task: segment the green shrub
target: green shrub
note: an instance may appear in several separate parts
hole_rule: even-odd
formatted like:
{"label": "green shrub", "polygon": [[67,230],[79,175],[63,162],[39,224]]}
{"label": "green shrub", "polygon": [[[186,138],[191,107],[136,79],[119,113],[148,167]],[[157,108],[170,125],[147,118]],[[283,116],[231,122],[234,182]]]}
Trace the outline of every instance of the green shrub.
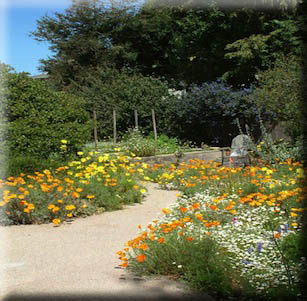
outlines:
{"label": "green shrub", "polygon": [[11,176],[17,176],[21,173],[32,174],[35,172],[39,172],[45,169],[53,169],[66,164],[67,163],[66,161],[62,161],[51,159],[45,159],[33,157],[29,155],[22,155],[14,156],[10,153],[7,158],[7,164],[6,177]]}
{"label": "green shrub", "polygon": [[[258,109],[254,102],[250,101],[249,96],[251,92],[251,88],[245,88],[240,90],[236,90],[231,86],[219,78],[216,82],[204,83],[200,85],[191,85],[187,91],[178,97],[174,116],[176,116],[174,120],[170,119],[174,137],[177,136],[181,139],[186,139],[191,140],[200,145],[203,142],[209,145],[226,146],[230,146],[233,138],[239,133],[235,122],[236,117],[240,120],[240,124],[248,124],[252,133],[256,138],[259,134],[259,126],[254,122],[257,117]],[[263,108],[264,117],[269,117],[270,113]]]}
{"label": "green shrub", "polygon": [[[64,92],[57,92],[50,89],[46,83],[41,81],[30,78],[27,74],[21,73],[7,73],[7,86],[4,92],[1,96],[1,102],[3,109],[6,123],[6,130],[5,137],[2,137],[2,142],[5,142],[11,155],[14,156],[24,155],[39,158],[62,158],[79,150],[89,138],[91,125],[89,121],[89,116],[85,109],[85,104],[83,100]],[[64,150],[61,141],[62,140],[68,141]]]}
{"label": "green shrub", "polygon": [[266,71],[259,72],[257,75],[257,85],[250,96],[253,101],[259,106],[263,105],[269,110],[273,112],[275,116],[274,118],[276,122],[282,121],[285,126],[285,132],[295,140],[302,135],[303,129],[302,124],[302,109],[304,105],[301,94],[301,88],[302,68],[300,58],[293,56],[280,56],[272,67]]}
{"label": "green shrub", "polygon": [[128,133],[124,138],[124,142],[122,143],[124,151],[128,154],[132,153],[137,156],[144,157],[148,156],[152,156],[156,154],[157,146],[155,140],[143,136],[141,132],[137,129],[133,129],[128,131]]}
{"label": "green shrub", "polygon": [[138,121],[139,127],[143,129],[146,135],[153,130],[151,110],[154,109],[156,118],[157,128],[159,133],[167,131],[169,117],[172,111],[173,97],[169,95],[168,88],[168,83],[157,78],[141,75],[136,72],[127,69],[119,71],[111,68],[105,68],[93,71],[88,75],[82,85],[79,85],[75,91],[79,93],[87,100],[88,110],[91,114],[96,110],[97,118],[97,130],[99,140],[109,137],[113,137],[113,110],[116,110],[116,121],[117,131],[119,135],[124,134],[129,128],[133,128],[135,124],[134,110],[138,111]]}
{"label": "green shrub", "polygon": [[[295,142],[290,142],[283,139],[273,140],[271,134],[267,132],[267,131],[260,116],[259,118],[259,123],[261,132],[261,136],[258,144],[253,140],[248,130],[247,129],[247,133],[250,137],[250,153],[253,158],[259,159],[272,164],[291,159],[295,161],[304,161],[303,145],[304,141],[302,140],[298,140]],[[243,132],[238,122],[239,131],[242,135]]]}

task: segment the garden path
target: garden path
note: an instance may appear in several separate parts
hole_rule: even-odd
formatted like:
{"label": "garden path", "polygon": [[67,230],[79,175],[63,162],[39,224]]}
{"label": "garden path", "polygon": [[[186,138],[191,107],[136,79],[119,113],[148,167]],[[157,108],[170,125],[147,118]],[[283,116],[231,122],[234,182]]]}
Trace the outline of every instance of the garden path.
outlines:
{"label": "garden path", "polygon": [[[1,300],[37,300],[33,296],[38,296],[39,300],[91,300],[184,300],[191,299],[184,287],[173,281],[166,279],[150,279],[130,274],[119,266],[120,262],[117,257],[116,252],[123,249],[125,242],[135,237],[138,232],[137,225],[140,224],[144,227],[161,213],[161,209],[170,205],[175,202],[178,191],[167,191],[159,189],[157,184],[147,184],[148,193],[143,203],[127,206],[122,210],[114,211],[75,220],[71,223],[66,223],[56,228],[52,224],[0,227],[1,246],[0,251],[0,292]],[[209,296],[203,295],[201,300],[214,300]]]}

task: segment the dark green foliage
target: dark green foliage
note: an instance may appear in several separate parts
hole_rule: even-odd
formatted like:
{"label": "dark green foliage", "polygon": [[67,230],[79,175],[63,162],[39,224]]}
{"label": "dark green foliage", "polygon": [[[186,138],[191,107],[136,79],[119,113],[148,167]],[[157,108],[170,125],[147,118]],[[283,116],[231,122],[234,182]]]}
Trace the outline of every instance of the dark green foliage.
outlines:
{"label": "dark green foliage", "polygon": [[77,93],[87,100],[87,110],[92,113],[96,109],[97,118],[98,138],[102,139],[109,136],[113,137],[113,110],[116,110],[117,133],[121,134],[125,133],[129,128],[135,127],[134,109],[138,111],[138,123],[146,135],[153,130],[151,110],[154,109],[157,123],[157,129],[159,133],[167,132],[169,116],[173,110],[172,106],[174,102],[174,98],[169,95],[167,82],[151,77],[146,77],[134,72],[127,70],[118,71],[113,68],[101,68],[88,74],[81,85],[77,85]]}
{"label": "dark green foliage", "polygon": [[304,240],[303,234],[299,233],[300,234],[289,234],[282,242],[281,246],[281,250],[283,253],[284,259],[287,261],[292,261],[298,263],[302,262],[301,261],[301,257],[304,257],[304,253],[303,248]]}
{"label": "dark green foliage", "polygon": [[[259,135],[259,126],[257,119],[258,109],[254,103],[249,100],[248,96],[251,92],[251,88],[245,88],[240,90],[236,90],[222,81],[214,82],[191,86],[183,96],[177,99],[176,112],[176,119],[173,124],[174,130],[181,139],[189,139],[199,144],[203,142],[209,145],[230,146],[232,140],[239,132],[236,122],[236,118],[239,119],[241,126],[248,125],[251,132],[256,139]],[[270,116],[264,110],[264,116]]]}
{"label": "dark green foliage", "polygon": [[121,43],[114,43],[114,36],[133,14],[125,8],[114,5],[107,7],[106,3],[98,0],[78,1],[73,0],[71,6],[62,13],[57,13],[52,17],[46,15],[37,21],[37,29],[32,34],[35,39],[39,41],[48,41],[51,45],[51,49],[54,53],[53,57],[47,60],[41,60],[43,65],[42,69],[50,74],[54,83],[59,87],[70,85],[72,80],[77,81],[82,81],[84,73],[98,67],[115,65],[120,68],[124,65],[120,62],[128,63],[134,57],[125,50],[125,46],[126,40]]}
{"label": "dark green foliage", "polygon": [[[11,157],[20,156],[28,156],[45,159],[52,158],[62,158],[74,153],[78,150],[88,141],[91,132],[88,113],[85,110],[85,105],[83,100],[63,92],[56,92],[50,89],[47,84],[41,81],[32,79],[28,75],[21,73],[11,73],[7,75],[7,86],[5,92],[2,96],[1,101],[6,123],[6,130],[5,142]],[[61,149],[61,140],[67,140],[67,147],[65,150]]]}
{"label": "dark green foliage", "polygon": [[41,172],[46,169],[54,169],[58,167],[66,165],[67,163],[66,161],[58,160],[37,158],[29,155],[14,155],[14,153],[9,153],[7,159],[7,167],[5,179],[9,176],[17,176],[21,173],[29,174],[33,174],[35,172]]}
{"label": "dark green foliage", "polygon": [[236,85],[253,82],[257,68],[264,70],[268,68],[270,63],[275,60],[275,53],[280,51],[286,54],[301,52],[299,27],[300,21],[296,20],[297,14],[295,9],[284,9],[280,6],[273,9],[260,10],[238,6],[231,9],[227,9],[213,5],[213,1],[205,7],[199,8],[193,6],[194,1],[186,1],[174,6],[161,5],[161,1],[146,1],[138,10],[130,3],[120,7],[116,5],[107,6],[103,0],[89,0],[80,2],[74,1],[72,6],[63,13],[57,13],[52,17],[46,16],[38,20],[38,27],[33,33],[33,37],[39,41],[49,41],[55,56],[47,60],[42,60],[42,69],[49,72],[56,83],[63,86],[70,85],[71,80],[82,81],[84,72],[103,66],[113,66],[119,70],[124,67],[138,68],[143,75],[149,75],[164,76],[168,79],[175,79],[177,83],[182,81],[188,84],[215,80],[219,77],[223,76]]}
{"label": "dark green foliage", "polygon": [[[223,256],[223,250],[221,250],[213,240],[207,238],[199,241],[200,242],[192,242],[186,252],[182,261],[183,263],[190,262],[185,268],[183,279],[187,280],[194,289],[205,292],[210,292],[210,294],[224,297],[228,295],[232,289],[232,281],[234,282],[236,278],[231,266]],[[216,260],[216,252],[221,259],[220,262]]]}
{"label": "dark green foliage", "polygon": [[295,56],[280,56],[272,67],[266,71],[259,72],[257,75],[257,85],[250,98],[259,106],[264,106],[271,111],[274,112],[275,117],[275,121],[282,121],[285,126],[286,131],[294,140],[301,136],[303,131],[302,124],[302,111],[305,105],[302,100],[301,93],[302,67],[301,60]]}

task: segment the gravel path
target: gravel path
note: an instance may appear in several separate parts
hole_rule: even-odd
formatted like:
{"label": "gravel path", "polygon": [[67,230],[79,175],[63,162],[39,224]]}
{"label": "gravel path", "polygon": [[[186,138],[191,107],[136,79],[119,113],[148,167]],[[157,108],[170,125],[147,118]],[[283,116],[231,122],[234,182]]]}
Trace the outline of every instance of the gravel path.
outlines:
{"label": "gravel path", "polygon": [[[27,225],[0,227],[1,246],[0,251],[0,292],[1,300],[36,300],[35,296],[40,299],[49,300],[169,300],[187,299],[187,292],[182,285],[167,279],[147,279],[130,274],[119,266],[120,262],[117,257],[116,252],[123,249],[125,242],[135,237],[138,231],[137,224],[144,226],[161,214],[161,209],[170,205],[175,202],[178,191],[168,191],[160,190],[156,184],[147,184],[148,193],[143,203],[129,206],[122,210],[110,212],[84,218],[77,219],[71,223],[64,224],[59,227],[55,227],[51,224],[37,225]],[[207,295],[202,296],[201,300],[214,300]]]}

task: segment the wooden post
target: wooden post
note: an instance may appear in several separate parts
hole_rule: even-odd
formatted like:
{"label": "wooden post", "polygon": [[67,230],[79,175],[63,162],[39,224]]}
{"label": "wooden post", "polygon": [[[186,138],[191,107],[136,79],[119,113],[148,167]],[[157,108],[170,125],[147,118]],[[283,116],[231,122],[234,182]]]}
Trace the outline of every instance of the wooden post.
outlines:
{"label": "wooden post", "polygon": [[134,110],[135,124],[135,128],[138,129],[138,115],[137,110]]}
{"label": "wooden post", "polygon": [[152,115],[153,127],[155,140],[157,140],[157,133],[156,126],[155,113],[153,108],[152,111]]}
{"label": "wooden post", "polygon": [[113,110],[113,134],[114,144],[116,144],[117,140],[116,125],[116,112],[117,111]]}
{"label": "wooden post", "polygon": [[98,147],[97,134],[97,123],[96,112],[94,109],[93,113],[94,125],[94,136],[95,146],[95,150],[98,151]]}

